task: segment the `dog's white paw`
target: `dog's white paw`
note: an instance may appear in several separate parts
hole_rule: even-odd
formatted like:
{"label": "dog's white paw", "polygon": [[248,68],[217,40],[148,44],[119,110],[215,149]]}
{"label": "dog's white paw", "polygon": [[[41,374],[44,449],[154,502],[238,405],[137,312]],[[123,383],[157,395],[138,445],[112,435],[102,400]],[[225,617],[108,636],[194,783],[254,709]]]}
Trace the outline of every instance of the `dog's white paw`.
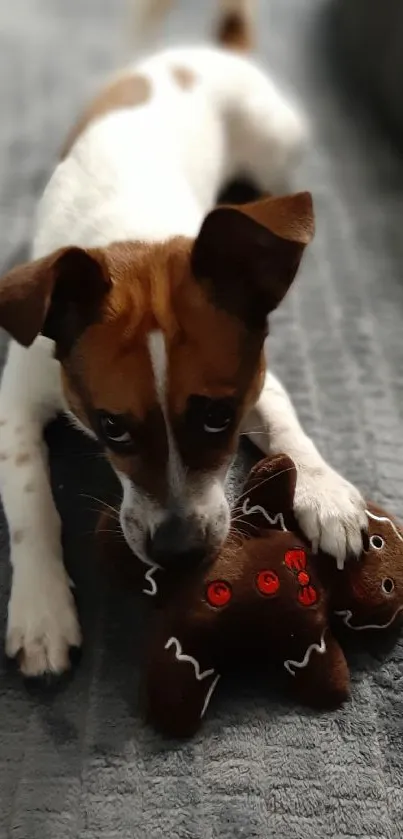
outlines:
{"label": "dog's white paw", "polygon": [[81,634],[74,601],[64,569],[55,569],[46,573],[36,571],[35,576],[26,576],[16,565],[9,605],[6,644],[6,654],[11,658],[17,657],[22,674],[27,677],[37,677],[47,674],[59,675],[70,668],[69,648],[81,646]]}
{"label": "dog's white paw", "polygon": [[356,488],[326,464],[319,464],[315,466],[299,466],[298,471],[294,505],[294,509],[299,525],[312,544],[314,551],[320,549],[336,558],[338,568],[342,569],[348,555],[360,555],[363,545],[362,536],[368,525],[364,499]]}

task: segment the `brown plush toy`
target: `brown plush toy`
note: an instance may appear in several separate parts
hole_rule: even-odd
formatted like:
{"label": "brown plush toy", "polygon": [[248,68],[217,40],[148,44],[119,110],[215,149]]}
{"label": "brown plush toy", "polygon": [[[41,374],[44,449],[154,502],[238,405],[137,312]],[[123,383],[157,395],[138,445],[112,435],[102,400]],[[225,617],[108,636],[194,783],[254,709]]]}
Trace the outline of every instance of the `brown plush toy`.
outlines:
{"label": "brown plush toy", "polygon": [[176,578],[156,567],[144,569],[143,590],[159,602],[147,656],[145,679],[145,698],[149,720],[166,733],[175,736],[191,735],[199,727],[220,678],[228,669],[252,663],[269,676],[279,664],[298,699],[312,706],[339,706],[349,695],[349,670],[344,654],[329,625],[333,614],[353,631],[389,628],[403,612],[403,535],[393,520],[373,505],[368,505],[369,537],[368,548],[359,561],[351,559],[340,572],[333,560],[322,555],[314,556],[298,530],[293,513],[296,472],[294,464],[285,456],[261,461],[252,471],[234,511],[230,534],[221,551],[211,563]]}

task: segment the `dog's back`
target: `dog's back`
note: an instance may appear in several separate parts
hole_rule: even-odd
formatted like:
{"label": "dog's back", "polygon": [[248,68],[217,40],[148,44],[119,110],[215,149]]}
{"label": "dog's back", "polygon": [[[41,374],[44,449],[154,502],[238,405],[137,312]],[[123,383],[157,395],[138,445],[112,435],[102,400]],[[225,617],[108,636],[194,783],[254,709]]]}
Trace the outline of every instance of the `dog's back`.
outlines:
{"label": "dog's back", "polygon": [[[115,77],[89,106],[68,137],[62,152],[62,158],[51,179],[40,205],[33,254],[36,258],[64,245],[100,246],[127,239],[155,241],[177,234],[195,235],[205,214],[212,206],[219,190],[226,181],[239,174],[250,176],[264,190],[276,192],[285,187],[296,155],[301,147],[305,130],[302,120],[286,102],[267,76],[243,54],[251,42],[252,6],[249,0],[226,0],[220,4],[221,13],[217,25],[218,46],[171,49],[133,63]],[[142,4],[150,15],[162,10],[166,2]]]}

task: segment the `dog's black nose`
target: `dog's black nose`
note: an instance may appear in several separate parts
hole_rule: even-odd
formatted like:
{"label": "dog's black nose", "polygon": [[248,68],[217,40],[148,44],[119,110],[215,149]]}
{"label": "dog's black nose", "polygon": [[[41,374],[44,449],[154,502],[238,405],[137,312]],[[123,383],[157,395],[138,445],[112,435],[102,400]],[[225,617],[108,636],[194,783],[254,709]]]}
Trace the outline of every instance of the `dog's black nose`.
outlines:
{"label": "dog's black nose", "polygon": [[147,552],[151,560],[164,567],[179,565],[190,566],[201,562],[205,554],[205,547],[199,530],[193,522],[174,513],[168,517],[158,526],[153,535],[148,537]]}

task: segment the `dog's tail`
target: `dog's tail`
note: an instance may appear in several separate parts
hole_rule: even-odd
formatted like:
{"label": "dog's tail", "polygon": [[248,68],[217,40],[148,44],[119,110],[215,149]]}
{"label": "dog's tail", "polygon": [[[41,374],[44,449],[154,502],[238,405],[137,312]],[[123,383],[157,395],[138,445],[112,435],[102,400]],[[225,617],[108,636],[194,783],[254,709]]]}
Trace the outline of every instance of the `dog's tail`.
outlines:
{"label": "dog's tail", "polygon": [[231,49],[244,52],[252,49],[254,42],[254,36],[256,5],[256,0],[219,0],[218,24],[217,25],[216,38],[222,46]]}
{"label": "dog's tail", "polygon": [[[243,52],[251,49],[254,41],[254,23],[257,0],[215,0],[218,6],[214,33],[214,40],[219,43],[222,47]],[[129,28],[133,34],[137,48],[141,51],[146,50],[158,34],[166,17],[174,4],[175,0],[130,0],[131,18],[132,24]]]}

